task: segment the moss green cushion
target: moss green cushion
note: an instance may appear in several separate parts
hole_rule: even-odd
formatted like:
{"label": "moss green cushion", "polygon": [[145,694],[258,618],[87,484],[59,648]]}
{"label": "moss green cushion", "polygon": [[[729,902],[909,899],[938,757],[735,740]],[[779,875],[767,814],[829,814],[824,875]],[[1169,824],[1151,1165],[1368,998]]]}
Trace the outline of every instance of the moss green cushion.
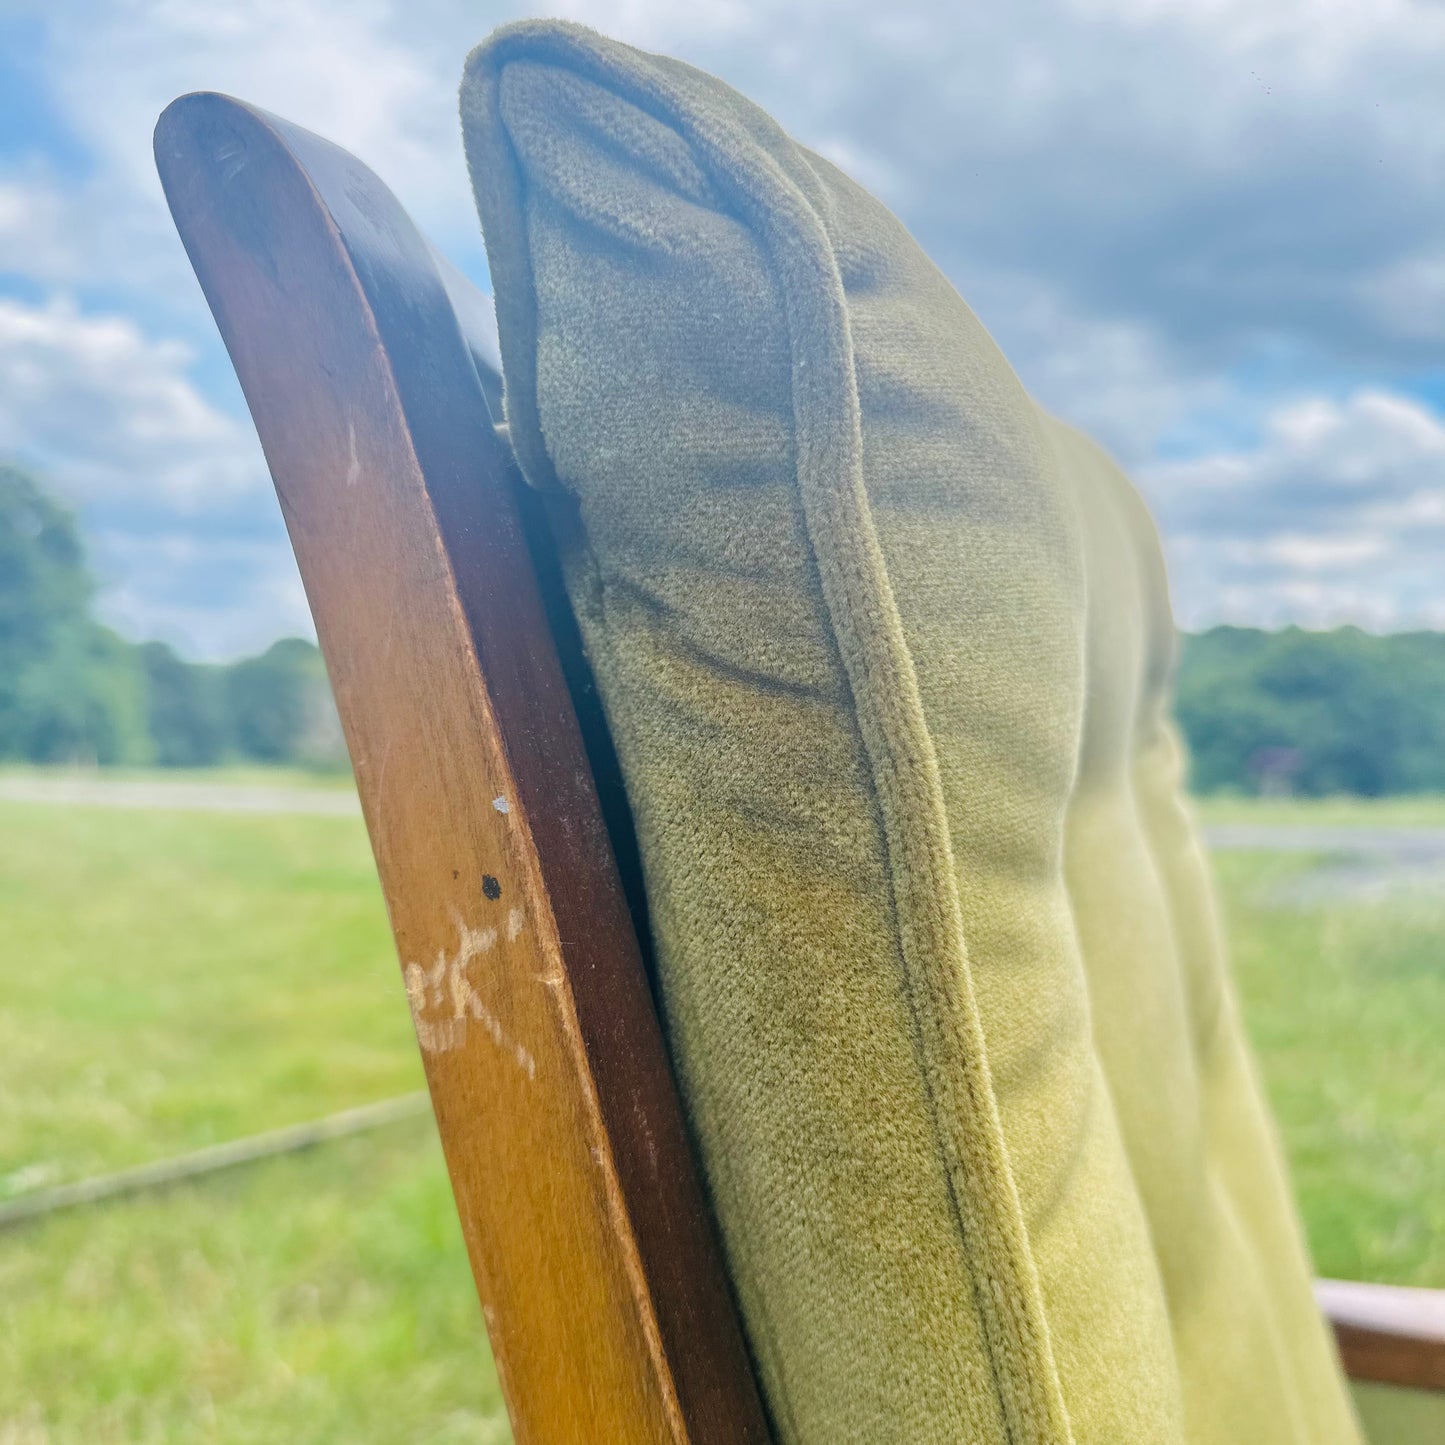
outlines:
{"label": "moss green cushion", "polygon": [[639,830],[669,1039],[765,1394],[783,1445],[1095,1442],[1099,1445],[1336,1445],[1358,1435],[1308,1284],[1308,1264],[1222,962],[1203,858],[1185,813],[1167,696],[1174,642],[1158,548],[1143,506],[1102,452],[1038,410],[969,309],[886,209],[717,80],[563,24],[529,23],[499,31],[470,60],[461,98],[466,142],[495,283],[510,435],[527,479],[560,498],[565,573],[618,746]]}

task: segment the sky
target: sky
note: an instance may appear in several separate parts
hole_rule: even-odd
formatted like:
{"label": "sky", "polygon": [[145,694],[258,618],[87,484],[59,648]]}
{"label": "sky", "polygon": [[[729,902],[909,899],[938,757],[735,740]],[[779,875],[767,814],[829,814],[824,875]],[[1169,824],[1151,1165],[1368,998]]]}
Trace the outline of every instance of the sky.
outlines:
{"label": "sky", "polygon": [[1027,386],[1046,407],[1098,436],[1130,471],[1160,520],[1182,625],[1445,627],[1445,3],[1440,0],[934,0],[615,0],[558,0],[548,12],[453,0],[0,0],[0,454],[41,472],[79,514],[100,585],[100,614],[127,637],[166,639],[191,658],[228,659],[312,628],[265,467],[228,362],[167,214],[150,152],[158,112],[186,90],[219,89],[259,104],[343,144],[378,171],[441,250],[486,288],[486,269],[460,146],[455,95],[465,54],[496,25],[526,13],[556,13],[711,70],[770,110],[794,136],[844,167],[898,213],[995,336]]}

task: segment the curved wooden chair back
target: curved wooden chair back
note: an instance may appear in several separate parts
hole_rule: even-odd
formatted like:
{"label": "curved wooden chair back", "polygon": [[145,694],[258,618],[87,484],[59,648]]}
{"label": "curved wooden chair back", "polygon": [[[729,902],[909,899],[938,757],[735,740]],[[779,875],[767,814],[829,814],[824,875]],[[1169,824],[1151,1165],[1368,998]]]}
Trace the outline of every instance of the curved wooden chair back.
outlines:
{"label": "curved wooden chair back", "polygon": [[[687,1139],[627,900],[556,639],[568,637],[565,600],[538,587],[551,563],[492,411],[499,394],[485,300],[430,249],[387,188],[352,156],[307,132],[224,96],[197,93],[174,102],[157,125],[156,157],[172,213],[243,387],[271,470],[336,695],[400,960],[461,1221],[516,1439],[541,1445],[761,1445],[769,1436]],[[585,711],[592,707],[575,647],[570,662]],[[608,775],[604,736],[592,729],[599,774]]]}
{"label": "curved wooden chair back", "polygon": [[[350,154],[303,130],[226,96],[196,93],[170,105],[156,129],[156,157],[171,210],[239,377],[266,454],[318,630],[350,751],[477,1287],[517,1441],[527,1445],[761,1445],[770,1438],[685,1130],[642,958],[646,914],[622,785],[548,542],[548,523],[493,423],[501,392],[488,300],[431,248],[381,181]],[[1445,1293],[1323,1281],[1319,1293],[1355,1379],[1445,1389]]]}

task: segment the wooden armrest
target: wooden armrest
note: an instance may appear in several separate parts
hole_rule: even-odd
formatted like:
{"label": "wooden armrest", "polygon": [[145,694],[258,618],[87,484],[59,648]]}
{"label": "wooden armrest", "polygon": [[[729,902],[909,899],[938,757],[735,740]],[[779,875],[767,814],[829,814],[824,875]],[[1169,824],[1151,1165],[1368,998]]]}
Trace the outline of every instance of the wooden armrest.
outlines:
{"label": "wooden armrest", "polygon": [[1333,1327],[1346,1373],[1353,1379],[1398,1385],[1418,1389],[1445,1390],[1445,1291],[1326,1279],[1316,1281],[1315,1291],[1318,1304]]}

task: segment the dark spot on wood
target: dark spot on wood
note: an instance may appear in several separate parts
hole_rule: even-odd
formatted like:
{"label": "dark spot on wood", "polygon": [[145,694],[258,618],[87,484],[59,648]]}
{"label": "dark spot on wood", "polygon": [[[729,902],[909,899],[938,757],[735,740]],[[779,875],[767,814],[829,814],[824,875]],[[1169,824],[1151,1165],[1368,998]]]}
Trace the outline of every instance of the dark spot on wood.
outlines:
{"label": "dark spot on wood", "polygon": [[459,877],[459,870],[452,870],[452,876],[453,880],[457,880]]}
{"label": "dark spot on wood", "polygon": [[501,886],[497,878],[489,874],[483,876],[482,890],[486,898],[490,900],[495,900],[501,896]]}

